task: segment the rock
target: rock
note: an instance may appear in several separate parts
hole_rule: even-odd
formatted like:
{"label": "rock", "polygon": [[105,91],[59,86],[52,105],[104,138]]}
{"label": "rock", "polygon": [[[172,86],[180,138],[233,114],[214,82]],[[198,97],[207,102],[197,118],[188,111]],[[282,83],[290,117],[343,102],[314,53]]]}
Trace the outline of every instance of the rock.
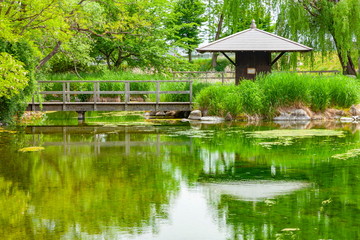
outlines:
{"label": "rock", "polygon": [[165,112],[161,111],[158,112],[154,115],[157,116],[165,116],[166,115]]}
{"label": "rock", "polygon": [[190,115],[190,111],[176,111],[174,117],[177,118],[186,118]]}
{"label": "rock", "polygon": [[174,117],[176,115],[176,111],[167,111],[166,113],[165,111],[165,116],[170,116]]}
{"label": "rock", "polygon": [[314,116],[310,119],[315,120],[324,120],[327,118],[322,114],[317,114],[313,115]]}
{"label": "rock", "polygon": [[354,118],[350,117],[341,117],[340,120],[342,122],[353,122],[354,120]]}
{"label": "rock", "polygon": [[360,104],[356,105],[352,105],[350,108],[350,112],[352,116],[360,116]]}
{"label": "rock", "polygon": [[280,112],[280,115],[274,118],[273,120],[276,121],[307,121],[311,120],[311,118],[305,110],[301,109],[292,109],[294,110],[290,110],[287,112]]}
{"label": "rock", "polygon": [[150,111],[149,113],[148,111],[148,116],[156,116],[156,113],[158,112],[154,111]]}
{"label": "rock", "polygon": [[202,118],[202,114],[200,110],[195,110],[191,112],[188,118],[188,119],[195,120],[200,120]]}
{"label": "rock", "polygon": [[280,116],[274,117],[273,120],[276,121],[289,121],[290,119],[290,114],[283,112],[282,113],[281,111]]}
{"label": "rock", "polygon": [[214,116],[207,116],[205,117],[201,117],[200,121],[201,119],[201,121],[219,123],[217,122],[222,122],[226,119],[220,117]]}
{"label": "rock", "polygon": [[307,113],[305,110],[301,109],[296,109],[290,113],[290,116],[291,120],[299,121],[310,120],[311,118]]}
{"label": "rock", "polygon": [[225,117],[225,121],[232,121],[233,119],[232,115],[228,112]]}

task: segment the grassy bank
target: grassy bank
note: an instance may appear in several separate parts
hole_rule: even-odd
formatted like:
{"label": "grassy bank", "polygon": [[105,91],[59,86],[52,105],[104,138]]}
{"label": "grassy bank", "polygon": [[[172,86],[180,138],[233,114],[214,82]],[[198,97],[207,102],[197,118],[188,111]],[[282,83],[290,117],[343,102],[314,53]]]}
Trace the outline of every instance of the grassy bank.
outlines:
{"label": "grassy bank", "polygon": [[342,75],[329,77],[302,75],[287,73],[277,73],[259,77],[254,81],[245,80],[238,86],[230,86],[214,85],[204,89],[198,94],[195,100],[199,108],[208,110],[209,114],[220,115],[224,115],[228,112],[237,115],[242,113],[252,115],[257,114],[269,117],[273,115],[279,107],[289,107],[300,104],[308,107],[312,110],[316,112],[322,111],[328,108],[348,108],[353,104],[360,103],[360,81],[357,79],[353,79]]}

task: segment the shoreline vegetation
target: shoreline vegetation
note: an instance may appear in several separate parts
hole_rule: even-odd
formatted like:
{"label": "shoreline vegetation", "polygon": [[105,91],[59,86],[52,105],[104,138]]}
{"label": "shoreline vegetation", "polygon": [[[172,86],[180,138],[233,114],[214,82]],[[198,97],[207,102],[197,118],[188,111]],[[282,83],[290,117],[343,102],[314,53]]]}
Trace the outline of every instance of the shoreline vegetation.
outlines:
{"label": "shoreline vegetation", "polygon": [[[360,116],[360,79],[353,78],[341,75],[328,76],[304,75],[293,73],[274,73],[267,75],[259,75],[255,81],[244,80],[237,86],[230,84],[222,85],[218,83],[206,83],[196,80],[193,85],[194,99],[194,109],[199,109],[202,116],[218,116],[230,120],[248,121],[269,120],[328,120],[343,117]],[[110,72],[83,75],[83,80],[168,80],[172,78],[163,75],[137,74],[126,72]],[[47,80],[80,80],[73,74],[53,74],[42,77]],[[161,101],[188,101],[188,95],[169,94],[162,97]],[[170,91],[175,90],[184,90],[188,89],[187,83],[177,85],[169,83],[163,87]],[[140,82],[133,86],[134,89],[147,91],[151,90],[154,86]],[[124,86],[120,83],[105,85],[106,90],[118,90]],[[143,101],[152,101],[154,96],[134,96]],[[86,90],[89,85],[80,83],[74,87],[80,90]],[[49,84],[46,90],[56,90],[56,84]],[[88,101],[82,96],[77,96],[83,101]],[[36,119],[40,116],[35,114]]]}
{"label": "shoreline vegetation", "polygon": [[311,117],[320,118],[323,114],[323,119],[330,118],[334,115],[346,116],[350,116],[351,112],[351,107],[360,103],[360,80],[346,76],[341,75],[331,76],[322,76],[300,75],[292,73],[274,73],[269,75],[259,76],[255,81],[243,80],[238,86],[230,85],[213,85],[200,91],[195,100],[198,109],[210,115],[225,116],[229,113],[235,118],[244,119],[273,119],[274,117],[288,113],[295,109],[303,109]]}

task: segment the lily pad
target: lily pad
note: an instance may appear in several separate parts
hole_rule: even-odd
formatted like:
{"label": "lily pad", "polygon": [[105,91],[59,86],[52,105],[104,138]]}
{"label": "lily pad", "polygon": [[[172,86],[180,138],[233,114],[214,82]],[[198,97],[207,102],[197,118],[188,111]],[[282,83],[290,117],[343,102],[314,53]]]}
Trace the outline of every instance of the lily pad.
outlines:
{"label": "lily pad", "polygon": [[45,149],[44,147],[32,146],[34,147],[28,147],[22,148],[17,151],[21,152],[34,152],[41,151]]}

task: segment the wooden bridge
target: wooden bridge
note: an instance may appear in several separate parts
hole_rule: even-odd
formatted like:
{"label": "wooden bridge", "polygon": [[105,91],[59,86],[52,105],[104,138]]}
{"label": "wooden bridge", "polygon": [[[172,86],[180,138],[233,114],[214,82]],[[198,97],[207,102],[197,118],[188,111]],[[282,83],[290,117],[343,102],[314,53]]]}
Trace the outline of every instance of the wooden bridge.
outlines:
{"label": "wooden bridge", "polygon": [[[62,80],[60,81],[38,81],[39,85],[39,92],[33,96],[31,103],[28,103],[27,111],[75,111],[79,113],[79,119],[84,118],[85,111],[191,111],[192,101],[192,80],[100,80]],[[188,102],[164,102],[160,101],[163,94],[183,94],[188,95]],[[175,89],[185,83],[189,90],[183,91],[167,91],[161,90],[161,85],[170,84],[174,85]],[[131,90],[131,84],[148,84],[153,86],[154,90],[149,91],[135,90]],[[135,95],[147,96],[154,95],[152,102],[146,102],[142,97],[134,98],[131,97]],[[105,89],[107,84],[112,84],[123,90],[115,91],[109,91]],[[60,90],[42,91],[47,88]],[[81,85],[84,89],[85,84],[87,89],[83,91]],[[112,97],[103,97],[104,95],[110,96]]]}

